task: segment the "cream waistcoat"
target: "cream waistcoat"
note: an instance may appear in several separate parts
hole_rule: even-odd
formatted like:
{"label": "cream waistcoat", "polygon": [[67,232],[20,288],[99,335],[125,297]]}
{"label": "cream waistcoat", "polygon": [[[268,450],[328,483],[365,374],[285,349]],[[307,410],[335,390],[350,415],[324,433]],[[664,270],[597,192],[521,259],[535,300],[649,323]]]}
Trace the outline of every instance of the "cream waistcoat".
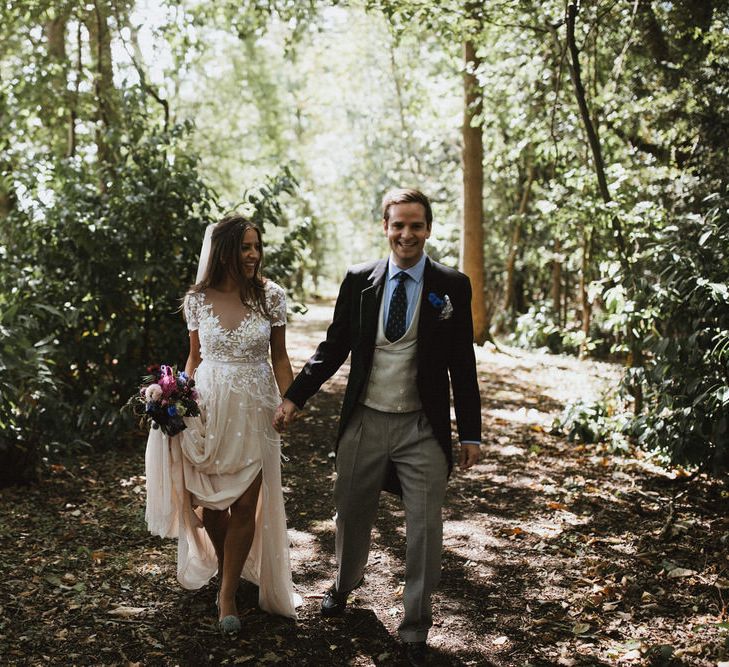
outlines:
{"label": "cream waistcoat", "polygon": [[384,297],[378,315],[378,327],[371,371],[369,379],[361,402],[368,407],[384,412],[413,412],[422,408],[417,388],[417,339],[422,287],[422,282],[415,296],[416,305],[410,325],[402,338],[394,342],[387,341],[384,331]]}

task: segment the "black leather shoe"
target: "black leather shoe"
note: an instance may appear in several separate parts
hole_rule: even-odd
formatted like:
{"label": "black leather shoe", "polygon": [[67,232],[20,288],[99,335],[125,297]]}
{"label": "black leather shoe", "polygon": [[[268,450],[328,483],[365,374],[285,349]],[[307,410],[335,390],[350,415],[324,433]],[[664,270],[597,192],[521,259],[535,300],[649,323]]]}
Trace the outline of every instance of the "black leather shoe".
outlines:
{"label": "black leather shoe", "polygon": [[425,641],[420,642],[405,642],[407,664],[414,667],[421,667],[426,665],[427,646]]}
{"label": "black leather shoe", "polygon": [[[348,595],[351,591],[345,593],[337,591],[334,585],[324,594],[322,601],[320,610],[322,616],[330,617],[342,615],[346,608]],[[357,588],[362,585],[364,580],[362,577],[352,590]]]}

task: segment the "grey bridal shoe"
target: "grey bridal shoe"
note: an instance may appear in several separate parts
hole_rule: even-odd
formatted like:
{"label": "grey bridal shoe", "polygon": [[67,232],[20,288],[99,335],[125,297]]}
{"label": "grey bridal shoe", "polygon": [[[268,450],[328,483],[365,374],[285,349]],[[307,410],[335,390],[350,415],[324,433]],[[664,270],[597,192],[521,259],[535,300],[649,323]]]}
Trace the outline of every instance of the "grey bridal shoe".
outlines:
{"label": "grey bridal shoe", "polygon": [[[218,622],[221,633],[228,635],[236,635],[240,632],[242,627],[238,616],[234,615],[228,615]],[[216,607],[219,616],[220,607],[219,602],[219,592],[216,596]]]}

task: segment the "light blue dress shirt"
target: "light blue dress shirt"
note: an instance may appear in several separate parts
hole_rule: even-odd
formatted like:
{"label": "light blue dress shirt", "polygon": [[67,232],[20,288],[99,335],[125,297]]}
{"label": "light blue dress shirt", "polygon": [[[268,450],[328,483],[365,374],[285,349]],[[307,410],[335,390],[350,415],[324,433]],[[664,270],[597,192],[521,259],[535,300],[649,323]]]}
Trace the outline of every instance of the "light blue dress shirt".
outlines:
{"label": "light blue dress shirt", "polygon": [[403,270],[409,276],[404,283],[407,299],[407,307],[405,328],[408,329],[413,317],[422,286],[425,263],[427,255],[424,252],[420,259],[414,266],[407,269],[400,269],[393,260],[391,255],[388,262],[388,271],[385,286],[383,310],[383,325],[386,326],[392,295],[399,281],[394,277]]}

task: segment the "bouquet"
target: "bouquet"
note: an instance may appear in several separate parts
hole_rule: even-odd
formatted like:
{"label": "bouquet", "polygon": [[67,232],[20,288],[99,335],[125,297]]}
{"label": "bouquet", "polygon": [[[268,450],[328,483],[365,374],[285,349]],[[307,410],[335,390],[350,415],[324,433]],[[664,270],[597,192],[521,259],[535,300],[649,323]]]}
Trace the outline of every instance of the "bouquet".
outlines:
{"label": "bouquet", "polygon": [[143,377],[139,392],[130,398],[129,402],[135,415],[151,424],[151,428],[158,428],[170,437],[176,435],[186,428],[183,417],[194,417],[201,414],[197,403],[198,394],[194,387],[194,380],[184,372],[177,372],[176,366],[159,365],[148,367],[149,374]]}

